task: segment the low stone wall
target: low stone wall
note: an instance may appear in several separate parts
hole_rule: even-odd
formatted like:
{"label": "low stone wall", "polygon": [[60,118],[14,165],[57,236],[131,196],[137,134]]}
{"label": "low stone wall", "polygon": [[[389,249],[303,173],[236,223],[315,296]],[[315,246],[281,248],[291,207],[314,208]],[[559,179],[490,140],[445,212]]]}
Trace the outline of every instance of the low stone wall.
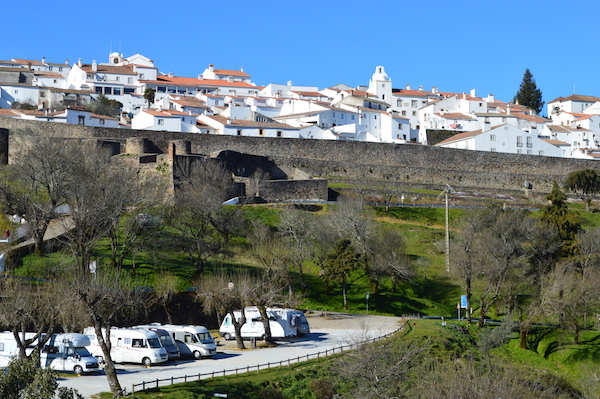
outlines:
{"label": "low stone wall", "polygon": [[326,179],[311,179],[309,180],[272,180],[263,183],[263,187],[260,194],[263,199],[268,202],[278,202],[296,200],[328,200],[328,183]]}

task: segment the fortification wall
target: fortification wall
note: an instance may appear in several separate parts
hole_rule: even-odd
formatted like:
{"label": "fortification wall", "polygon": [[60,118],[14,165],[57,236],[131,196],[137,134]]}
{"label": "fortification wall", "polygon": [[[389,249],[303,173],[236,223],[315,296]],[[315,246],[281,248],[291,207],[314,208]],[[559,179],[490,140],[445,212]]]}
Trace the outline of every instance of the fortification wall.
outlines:
{"label": "fortification wall", "polygon": [[0,118],[0,127],[15,132],[26,128],[39,133],[53,134],[65,137],[93,138],[120,143],[123,149],[128,138],[146,138],[146,141],[138,143],[147,152],[167,153],[169,144],[174,141],[189,140],[192,145],[184,150],[196,154],[209,154],[226,150],[269,157],[283,170],[300,169],[316,177],[331,177],[381,180],[442,185],[446,183],[476,189],[499,189],[522,190],[526,181],[532,184],[533,191],[549,192],[553,180],[562,181],[570,171],[591,168],[600,172],[600,162],[589,160],[580,160],[539,156],[497,153],[442,148],[412,144],[393,144],[295,139],[263,138],[131,130],[127,129],[114,129]]}

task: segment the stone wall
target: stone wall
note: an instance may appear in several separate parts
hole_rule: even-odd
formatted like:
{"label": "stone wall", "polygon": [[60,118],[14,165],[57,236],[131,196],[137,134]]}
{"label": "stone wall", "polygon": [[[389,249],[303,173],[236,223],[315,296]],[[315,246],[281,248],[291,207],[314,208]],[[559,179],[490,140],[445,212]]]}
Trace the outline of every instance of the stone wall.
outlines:
{"label": "stone wall", "polygon": [[311,179],[309,180],[271,180],[262,183],[261,188],[260,195],[266,202],[278,202],[296,200],[328,200],[328,181],[325,179]]}
{"label": "stone wall", "polygon": [[562,182],[569,172],[587,168],[591,168],[600,171],[600,162],[529,155],[507,154],[443,148],[413,144],[392,144],[318,140],[244,137],[102,128],[0,118],[0,128],[5,128],[12,132],[27,129],[42,133],[51,133],[69,137],[92,137],[113,142],[121,142],[124,147],[126,139],[143,138],[148,139],[142,146],[149,152],[167,153],[169,144],[174,141],[189,139],[191,154],[209,154],[226,150],[267,157],[285,172],[300,169],[315,177],[327,177],[382,180],[440,185],[448,184],[482,190],[487,188],[498,189],[522,190],[526,181],[532,185],[533,191],[548,192],[551,188],[553,179]]}

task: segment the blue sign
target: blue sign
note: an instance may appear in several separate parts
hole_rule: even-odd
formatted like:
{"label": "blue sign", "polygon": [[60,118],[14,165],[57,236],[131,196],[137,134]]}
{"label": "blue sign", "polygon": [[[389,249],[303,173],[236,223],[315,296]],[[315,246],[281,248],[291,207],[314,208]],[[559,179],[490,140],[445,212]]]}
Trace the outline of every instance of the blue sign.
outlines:
{"label": "blue sign", "polygon": [[466,310],[467,306],[467,296],[465,295],[461,295],[461,308],[465,308]]}

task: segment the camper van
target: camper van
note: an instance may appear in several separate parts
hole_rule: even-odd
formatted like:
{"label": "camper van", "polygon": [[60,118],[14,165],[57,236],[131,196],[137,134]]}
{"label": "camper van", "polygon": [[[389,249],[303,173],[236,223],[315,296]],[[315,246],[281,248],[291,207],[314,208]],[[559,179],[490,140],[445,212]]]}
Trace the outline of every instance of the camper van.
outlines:
{"label": "camper van", "polygon": [[203,357],[212,356],[216,354],[216,345],[208,329],[202,326],[182,325],[157,325],[157,328],[164,329],[172,336],[180,350],[181,356],[192,356],[196,359],[200,359]]}
{"label": "camper van", "polygon": [[[300,311],[294,309],[280,308],[267,308],[271,333],[273,338],[287,338],[301,336],[310,332],[310,327],[304,314]],[[241,329],[242,338],[258,338],[265,339],[265,334],[264,327],[259,310],[255,307],[248,307],[244,309],[246,322]],[[230,314],[226,314],[219,331],[221,336],[227,340],[235,339],[235,331]],[[235,311],[234,314],[237,321],[241,318],[241,311]]]}
{"label": "camper van", "polygon": [[[168,360],[168,355],[159,338],[155,332],[147,330],[139,330],[113,327],[110,331],[111,347],[111,357],[115,363],[140,363],[149,366],[156,363],[161,363]],[[101,363],[104,359],[104,355],[96,337],[95,332],[93,327],[89,327],[84,330],[84,334],[89,337],[91,344],[87,348]],[[103,330],[103,334],[107,333]]]}
{"label": "camper van", "polygon": [[180,351],[176,343],[169,333],[165,330],[154,325],[142,325],[131,327],[134,329],[138,329],[149,330],[155,332],[158,336],[160,340],[163,347],[164,347],[168,354],[169,359],[176,359],[180,358]]}
{"label": "camper van", "polygon": [[[95,371],[99,369],[98,360],[92,356],[86,348],[90,343],[89,338],[85,335],[74,333],[64,333],[62,334],[54,334],[46,343],[40,352],[40,364],[42,368],[50,368],[57,371],[72,371],[78,374]],[[11,357],[18,355],[19,352],[17,344],[12,333],[8,332],[0,333],[0,367],[6,367],[10,361]],[[27,348],[28,355],[34,349],[33,345]]]}

